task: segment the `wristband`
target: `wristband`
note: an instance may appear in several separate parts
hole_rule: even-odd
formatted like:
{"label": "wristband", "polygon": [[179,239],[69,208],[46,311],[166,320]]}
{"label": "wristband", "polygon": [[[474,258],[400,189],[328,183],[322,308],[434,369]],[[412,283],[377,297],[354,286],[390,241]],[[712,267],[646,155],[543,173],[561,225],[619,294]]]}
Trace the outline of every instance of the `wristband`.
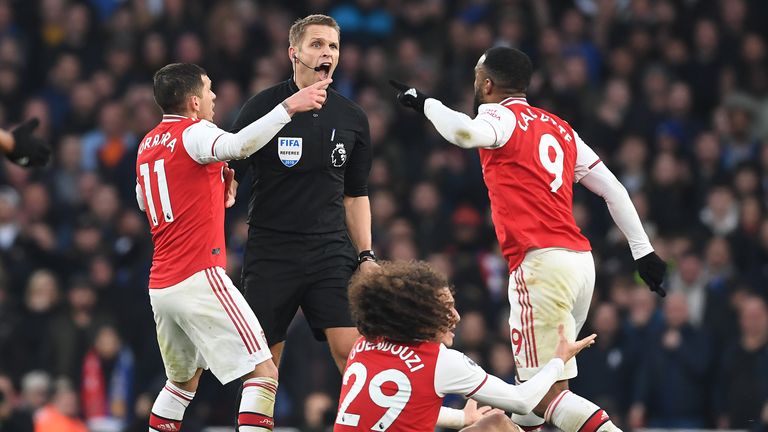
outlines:
{"label": "wristband", "polygon": [[362,250],[358,255],[358,264],[360,264],[366,261],[377,261],[377,259],[373,251],[374,250]]}

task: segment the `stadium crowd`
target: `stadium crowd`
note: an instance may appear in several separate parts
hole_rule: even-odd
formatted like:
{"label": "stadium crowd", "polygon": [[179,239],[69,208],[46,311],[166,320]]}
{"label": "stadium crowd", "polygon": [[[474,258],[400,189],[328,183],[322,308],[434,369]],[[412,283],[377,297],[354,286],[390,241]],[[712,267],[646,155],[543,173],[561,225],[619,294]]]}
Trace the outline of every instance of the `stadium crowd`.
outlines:
{"label": "stadium crowd", "polygon": [[[491,45],[517,46],[532,57],[535,70],[528,100],[566,119],[613,170],[630,193],[658,253],[670,263],[667,298],[660,300],[634,276],[630,252],[599,198],[576,187],[574,214],[592,244],[599,274],[587,329],[598,333],[597,344],[579,356],[579,377],[571,382],[575,391],[605,408],[617,424],[630,429],[646,427],[762,429],[768,426],[768,135],[768,2],[741,0],[473,0],[225,1],[203,0],[0,0],[0,128],[34,116],[41,118],[40,133],[54,145],[54,162],[46,169],[24,170],[4,160],[0,169],[0,431],[86,430],[143,431],[154,396],[165,381],[146,289],[152,248],[145,217],[136,207],[134,191],[137,141],[161,118],[150,87],[153,71],[170,62],[194,62],[207,69],[217,95],[215,123],[227,129],[247,97],[290,76],[286,32],[295,19],[315,12],[331,14],[341,25],[341,57],[332,86],[361,105],[368,115],[375,159],[369,180],[376,254],[390,260],[425,259],[447,274],[455,285],[457,307],[462,315],[455,345],[496,375],[513,380],[514,360],[507,327],[507,266],[498,253],[476,152],[464,151],[444,142],[423,118],[398,107],[387,79],[400,79],[467,113],[471,111],[473,68],[479,56]],[[277,424],[320,432],[333,423],[339,388],[339,372],[300,319],[289,330],[294,341],[285,352],[275,416]],[[207,375],[185,417],[185,431],[234,423],[238,384],[222,387]],[[241,188],[237,205],[228,212],[229,275],[237,284],[246,236],[247,191]]]}

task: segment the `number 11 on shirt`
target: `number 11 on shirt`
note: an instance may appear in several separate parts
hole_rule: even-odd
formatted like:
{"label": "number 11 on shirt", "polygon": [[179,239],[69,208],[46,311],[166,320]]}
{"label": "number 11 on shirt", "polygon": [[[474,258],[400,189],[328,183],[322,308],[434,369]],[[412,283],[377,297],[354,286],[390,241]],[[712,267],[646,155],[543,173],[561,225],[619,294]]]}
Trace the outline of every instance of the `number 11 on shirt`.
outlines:
{"label": "number 11 on shirt", "polygon": [[[165,222],[173,222],[174,218],[173,211],[171,205],[164,165],[164,159],[159,159],[153,163],[153,171],[156,173],[162,211]],[[159,224],[152,194],[149,163],[140,164],[140,173],[143,180],[143,189],[146,199],[146,204],[155,227]]]}

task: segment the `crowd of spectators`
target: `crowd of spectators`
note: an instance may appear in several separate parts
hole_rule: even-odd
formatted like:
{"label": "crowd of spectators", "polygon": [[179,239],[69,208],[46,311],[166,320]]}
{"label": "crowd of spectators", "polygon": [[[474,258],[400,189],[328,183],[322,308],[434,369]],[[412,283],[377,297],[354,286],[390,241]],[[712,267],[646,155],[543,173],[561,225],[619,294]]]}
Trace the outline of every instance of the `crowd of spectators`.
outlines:
{"label": "crowd of spectators", "polygon": [[[498,253],[476,152],[458,149],[444,142],[420,116],[398,107],[387,79],[401,79],[465,112],[471,113],[473,68],[482,51],[497,44],[521,48],[533,58],[535,72],[528,100],[565,118],[627,187],[659,255],[669,261],[668,297],[660,301],[635,276],[626,242],[611,220],[601,199],[577,186],[574,215],[593,245],[599,275],[587,330],[597,331],[598,344],[581,355],[573,390],[606,408],[616,423],[625,427],[737,428],[758,429],[768,424],[768,89],[768,2],[741,0],[341,0],[265,1],[231,0],[0,0],[0,126],[8,127],[34,115],[42,120],[40,131],[53,145],[56,157],[50,168],[26,171],[4,161],[0,167],[0,431],[65,430],[145,431],[151,402],[165,381],[146,290],[152,250],[145,216],[138,211],[134,198],[136,143],[161,117],[152,97],[152,72],[169,62],[194,62],[207,69],[217,95],[215,123],[226,129],[247,97],[290,76],[287,31],[294,19],[316,12],[332,14],[342,27],[340,61],[333,87],[360,104],[368,115],[375,158],[370,179],[375,250],[383,259],[426,259],[451,277],[462,317],[456,345],[493,373],[512,381],[515,367],[507,328],[507,267]],[[276,408],[277,425],[324,431],[332,423],[340,379],[324,346],[315,342],[300,318],[291,326]],[[185,419],[185,431],[234,423],[237,384],[222,387],[207,374]],[[246,228],[247,191],[240,189],[238,204],[227,213],[229,269],[233,281],[238,282]]]}

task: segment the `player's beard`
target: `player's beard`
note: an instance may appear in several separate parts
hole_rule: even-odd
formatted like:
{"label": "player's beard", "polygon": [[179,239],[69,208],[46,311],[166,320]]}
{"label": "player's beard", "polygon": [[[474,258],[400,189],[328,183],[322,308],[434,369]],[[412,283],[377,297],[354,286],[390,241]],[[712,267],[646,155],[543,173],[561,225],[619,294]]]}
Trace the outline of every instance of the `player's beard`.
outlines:
{"label": "player's beard", "polygon": [[473,103],[473,111],[476,116],[478,114],[479,106],[483,103],[482,98],[482,94],[480,89],[475,89],[475,91]]}

